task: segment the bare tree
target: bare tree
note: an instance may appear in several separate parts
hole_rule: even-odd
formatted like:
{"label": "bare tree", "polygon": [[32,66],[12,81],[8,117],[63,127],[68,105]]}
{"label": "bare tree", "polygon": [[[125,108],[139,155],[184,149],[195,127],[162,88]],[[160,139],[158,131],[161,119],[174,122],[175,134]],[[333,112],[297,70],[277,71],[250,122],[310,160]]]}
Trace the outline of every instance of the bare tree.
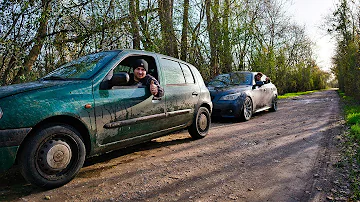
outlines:
{"label": "bare tree", "polygon": [[183,9],[184,9],[183,14],[182,30],[181,43],[181,54],[180,58],[185,61],[187,60],[188,48],[188,36],[189,16],[189,0],[184,0]]}
{"label": "bare tree", "polygon": [[220,35],[220,31],[219,12],[219,0],[214,0],[214,3],[210,0],[205,0],[205,5],[207,24],[207,30],[209,35],[210,53],[210,58],[211,76],[213,77],[219,74],[220,73],[219,62],[219,44],[221,43],[219,39]]}
{"label": "bare tree", "polygon": [[177,41],[173,25],[173,0],[158,0],[159,10],[158,9],[161,27],[162,41],[162,48],[164,53],[173,57],[178,58],[178,52]]}
{"label": "bare tree", "polygon": [[139,26],[137,21],[138,17],[139,5],[139,0],[129,0],[129,11],[130,15],[131,29],[133,40],[133,48],[136,49],[140,49],[140,35]]}
{"label": "bare tree", "polygon": [[53,0],[42,0],[41,3],[42,11],[39,19],[40,23],[36,33],[36,36],[32,42],[34,44],[29,53],[25,58],[23,65],[19,70],[13,80],[13,83],[17,83],[21,82],[21,76],[24,76],[26,73],[31,71],[33,65],[40,54],[41,52],[41,48],[43,47],[44,41],[45,38],[47,33],[48,21],[50,17],[51,7],[51,1]]}
{"label": "bare tree", "polygon": [[225,0],[224,3],[223,23],[222,24],[222,32],[223,38],[222,36],[223,41],[222,45],[220,59],[221,57],[221,62],[222,66],[226,73],[227,72],[231,72],[232,70],[232,54],[231,56],[232,49],[232,45],[230,42],[230,32],[229,28],[230,10],[230,0]]}

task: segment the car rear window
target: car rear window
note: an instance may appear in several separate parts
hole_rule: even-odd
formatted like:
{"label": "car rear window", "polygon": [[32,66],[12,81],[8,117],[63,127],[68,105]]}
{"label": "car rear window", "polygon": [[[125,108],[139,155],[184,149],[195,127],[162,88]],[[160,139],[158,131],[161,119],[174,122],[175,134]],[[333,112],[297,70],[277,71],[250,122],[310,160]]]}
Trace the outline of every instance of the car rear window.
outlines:
{"label": "car rear window", "polygon": [[186,82],[181,68],[178,62],[177,62],[170,60],[165,59],[161,59],[161,63],[163,67],[163,71],[165,76],[166,84],[185,84]]}

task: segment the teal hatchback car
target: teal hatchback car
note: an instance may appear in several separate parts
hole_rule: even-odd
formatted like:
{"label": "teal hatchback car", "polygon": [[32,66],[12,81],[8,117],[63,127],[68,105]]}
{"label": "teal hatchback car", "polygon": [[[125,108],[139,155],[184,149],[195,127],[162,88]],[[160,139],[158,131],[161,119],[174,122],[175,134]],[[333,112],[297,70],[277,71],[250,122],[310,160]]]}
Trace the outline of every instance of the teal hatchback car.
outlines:
{"label": "teal hatchback car", "polygon": [[[164,55],[149,52],[133,50],[115,50],[96,53],[85,56],[64,65],[35,82],[0,87],[0,172],[9,169],[13,164],[17,163],[24,178],[32,184],[45,188],[53,188],[61,186],[72,180],[80,170],[86,158],[154,139],[174,131],[187,128],[191,136],[195,139],[204,138],[208,133],[211,121],[212,104],[209,92],[198,70],[192,65],[180,60]],[[164,96],[156,98],[152,95],[147,87],[126,85],[132,73],[132,63],[139,59],[143,59],[149,64],[148,73],[157,79],[164,90]]]}

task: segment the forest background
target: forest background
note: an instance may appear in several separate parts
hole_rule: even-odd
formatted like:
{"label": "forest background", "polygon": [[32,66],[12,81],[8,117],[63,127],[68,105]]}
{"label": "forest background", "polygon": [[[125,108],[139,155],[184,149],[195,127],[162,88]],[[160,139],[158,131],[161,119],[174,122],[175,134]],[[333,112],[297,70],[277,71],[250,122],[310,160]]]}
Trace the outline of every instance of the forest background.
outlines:
{"label": "forest background", "polygon": [[[318,66],[314,57],[313,42],[306,34],[304,27],[296,25],[286,13],[285,0],[179,0],[90,0],[6,0],[0,2],[0,86],[31,81],[45,75],[66,62],[87,54],[104,50],[131,48],[156,52],[182,59],[196,66],[206,81],[221,73],[244,70],[264,72],[277,86],[280,94],[326,88],[329,84],[331,73],[323,70]],[[337,41],[337,50],[333,60],[334,65],[332,70],[342,91],[360,96],[359,65],[359,27],[360,11],[358,3],[350,0],[339,0],[336,9],[329,18],[325,28]]]}

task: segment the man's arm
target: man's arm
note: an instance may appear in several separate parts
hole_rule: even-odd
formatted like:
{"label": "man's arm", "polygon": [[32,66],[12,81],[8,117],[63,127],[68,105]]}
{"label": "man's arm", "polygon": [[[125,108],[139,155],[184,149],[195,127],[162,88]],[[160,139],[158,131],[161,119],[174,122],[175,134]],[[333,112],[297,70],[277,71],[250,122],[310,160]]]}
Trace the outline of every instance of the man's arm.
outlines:
{"label": "man's arm", "polygon": [[149,75],[147,75],[146,82],[146,86],[149,86],[149,89],[152,94],[156,97],[162,97],[164,94],[164,90],[160,85],[158,81],[153,77]]}

